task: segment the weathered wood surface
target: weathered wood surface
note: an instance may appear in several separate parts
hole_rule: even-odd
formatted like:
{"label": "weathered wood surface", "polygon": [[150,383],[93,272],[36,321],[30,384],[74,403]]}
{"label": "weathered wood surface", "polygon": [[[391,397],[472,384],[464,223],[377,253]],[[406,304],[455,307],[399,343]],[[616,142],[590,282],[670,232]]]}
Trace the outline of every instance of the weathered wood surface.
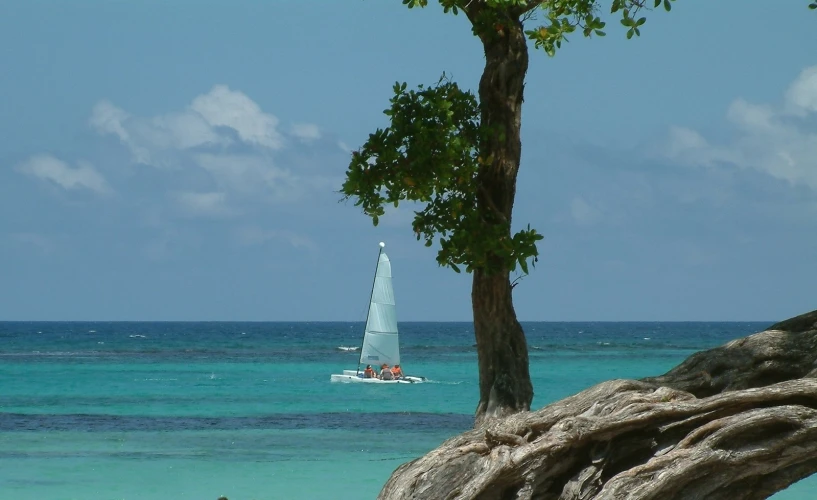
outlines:
{"label": "weathered wood surface", "polygon": [[817,311],[774,325],[768,330],[694,355],[666,374],[641,380],[616,380],[605,382],[533,412],[524,412],[492,421],[449,440],[430,453],[398,468],[381,491],[379,499],[578,499],[583,500],[762,499],[817,471],[817,332]]}

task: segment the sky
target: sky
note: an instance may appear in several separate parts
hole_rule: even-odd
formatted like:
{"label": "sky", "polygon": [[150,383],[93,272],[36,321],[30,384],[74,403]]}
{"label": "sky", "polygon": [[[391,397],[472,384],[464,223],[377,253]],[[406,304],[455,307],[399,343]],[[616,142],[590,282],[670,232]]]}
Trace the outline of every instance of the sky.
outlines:
{"label": "sky", "polygon": [[[338,194],[351,152],[387,121],[383,113],[396,80],[413,85],[434,83],[444,71],[466,88],[475,89],[485,60],[464,16],[444,15],[439,7],[408,10],[397,0],[318,1],[110,0],[10,0],[0,5],[0,320],[108,320],[363,321],[380,240],[392,260],[399,321],[467,321],[471,318],[470,277],[436,265],[436,251],[413,239],[410,207],[390,211],[378,227]],[[651,11],[641,37],[629,41],[613,18],[606,38],[572,38],[553,59],[532,49],[523,112],[523,151],[514,216],[515,228],[529,223],[544,235],[536,268],[513,290],[517,315],[524,321],[776,321],[817,308],[817,13],[807,10],[807,0],[769,2],[678,0],[671,12]]]}

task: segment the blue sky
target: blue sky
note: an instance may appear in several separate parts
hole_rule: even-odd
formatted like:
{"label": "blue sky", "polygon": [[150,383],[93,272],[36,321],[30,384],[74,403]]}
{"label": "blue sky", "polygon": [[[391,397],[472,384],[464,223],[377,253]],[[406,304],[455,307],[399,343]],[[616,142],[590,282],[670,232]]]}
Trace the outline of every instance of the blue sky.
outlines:
{"label": "blue sky", "polygon": [[[386,123],[383,114],[394,82],[432,83],[445,71],[466,87],[475,87],[482,69],[482,50],[463,17],[446,16],[436,7],[409,11],[398,1],[130,1],[77,0],[3,2],[0,22],[0,320],[363,320],[379,240],[385,241],[393,263],[400,320],[470,320],[470,278],[436,266],[435,252],[412,239],[407,208],[392,213],[376,228],[351,204],[337,203],[349,152]],[[806,10],[806,0],[778,2],[771,16],[766,2],[679,0],[671,13],[652,12],[640,39],[629,40],[611,23],[606,39],[572,39],[554,59],[532,51],[523,122],[523,156],[514,222],[533,226],[545,235],[537,268],[514,290],[517,313],[522,320],[778,320],[816,308],[813,284],[817,270],[817,13]]]}

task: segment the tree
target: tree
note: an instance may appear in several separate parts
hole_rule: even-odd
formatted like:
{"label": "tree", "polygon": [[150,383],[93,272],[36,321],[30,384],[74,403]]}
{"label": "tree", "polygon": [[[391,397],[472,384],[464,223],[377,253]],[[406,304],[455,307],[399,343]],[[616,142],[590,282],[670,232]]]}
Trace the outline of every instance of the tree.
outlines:
{"label": "tree", "polygon": [[[528,40],[552,57],[568,35],[579,28],[584,36],[604,36],[605,22],[598,16],[602,0],[438,0],[446,13],[464,13],[471,22],[473,32],[483,43],[485,63],[477,98],[444,77],[435,85],[407,91],[405,83],[395,85],[390,109],[385,112],[392,122],[388,128],[376,130],[359,150],[354,152],[341,193],[354,200],[377,224],[387,205],[407,201],[425,203],[424,209],[414,213],[413,230],[429,247],[439,235],[438,262],[460,273],[460,267],[473,274],[472,305],[478,357],[480,397],[475,417],[477,427],[487,419],[529,410],[533,395],[525,336],[513,306],[510,273],[519,268],[526,275],[529,261],[536,262],[538,253],[535,243],[543,237],[529,226],[511,235],[512,214],[521,154],[520,132],[524,85],[528,64]],[[647,0],[612,0],[609,10],[620,15],[628,38],[639,35],[646,18],[635,18]],[[543,25],[526,31],[523,23],[532,19],[535,12],[545,15]],[[410,8],[427,6],[428,0],[402,0]],[[655,0],[654,6],[670,10],[672,0]]]}
{"label": "tree", "polygon": [[[476,97],[444,77],[436,85],[407,91],[405,83],[396,83],[389,110],[390,126],[376,131],[352,157],[342,191],[346,198],[354,198],[376,225],[387,204],[398,205],[401,200],[426,204],[413,221],[413,230],[429,247],[439,235],[438,262],[460,273],[460,265],[473,274],[472,305],[478,357],[480,398],[475,417],[477,427],[487,419],[529,410],[533,395],[525,335],[514,310],[510,274],[518,268],[527,275],[529,261],[537,261],[536,242],[543,237],[529,226],[511,235],[512,214],[521,155],[521,116],[525,79],[528,66],[528,42],[553,57],[567,36],[579,30],[584,37],[605,36],[605,23],[599,15],[603,7],[619,17],[628,39],[638,35],[647,18],[637,15],[650,7],[672,10],[672,0],[553,0],[438,0],[446,13],[464,13],[471,23],[473,34],[482,41],[486,61]],[[402,0],[410,8],[427,6],[429,0]],[[544,21],[528,31],[523,23],[534,20],[538,13]]]}
{"label": "tree", "polygon": [[421,498],[483,499],[686,500],[764,499],[817,471],[817,315],[814,311],[771,326],[767,330],[694,355],[664,375],[637,380],[610,380],[533,412],[520,413],[452,438],[430,453],[397,468],[377,498],[393,500]]}

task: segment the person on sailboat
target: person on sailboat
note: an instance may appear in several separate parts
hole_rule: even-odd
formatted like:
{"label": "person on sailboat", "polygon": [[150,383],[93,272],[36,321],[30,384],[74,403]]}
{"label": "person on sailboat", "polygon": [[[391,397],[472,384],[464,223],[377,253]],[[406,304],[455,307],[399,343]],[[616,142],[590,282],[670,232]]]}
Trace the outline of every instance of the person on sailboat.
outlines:
{"label": "person on sailboat", "polygon": [[378,377],[382,380],[393,380],[394,378],[393,372],[390,369],[388,364],[383,364],[381,367],[380,377]]}
{"label": "person on sailboat", "polygon": [[376,378],[376,376],[375,372],[372,368],[371,365],[367,365],[364,371],[364,378]]}
{"label": "person on sailboat", "polygon": [[401,368],[399,364],[396,364],[391,370],[394,377],[396,379],[403,377],[403,373]]}

